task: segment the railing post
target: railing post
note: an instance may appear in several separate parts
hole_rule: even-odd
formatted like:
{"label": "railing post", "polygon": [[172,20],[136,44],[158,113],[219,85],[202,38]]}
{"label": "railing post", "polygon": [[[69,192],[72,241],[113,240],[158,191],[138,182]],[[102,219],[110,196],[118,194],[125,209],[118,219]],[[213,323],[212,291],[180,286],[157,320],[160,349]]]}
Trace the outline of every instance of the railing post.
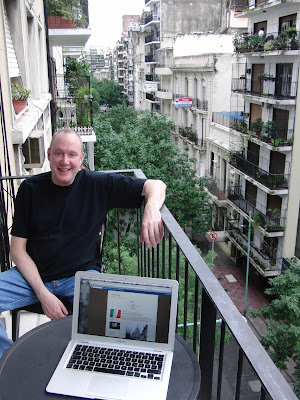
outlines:
{"label": "railing post", "polygon": [[201,372],[201,381],[200,396],[201,400],[211,400],[212,392],[213,369],[214,357],[215,340],[216,318],[216,310],[212,302],[207,294],[205,290],[202,290],[201,309],[200,341],[199,354],[199,361]]}

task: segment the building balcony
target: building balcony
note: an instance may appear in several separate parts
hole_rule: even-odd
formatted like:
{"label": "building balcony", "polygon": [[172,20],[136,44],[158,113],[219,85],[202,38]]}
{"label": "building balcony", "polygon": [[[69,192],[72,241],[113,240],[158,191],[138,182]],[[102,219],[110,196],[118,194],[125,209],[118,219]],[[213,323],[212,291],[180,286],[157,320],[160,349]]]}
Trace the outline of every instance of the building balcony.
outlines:
{"label": "building balcony", "polygon": [[168,100],[172,100],[173,98],[172,92],[166,89],[158,89],[160,90],[156,91],[156,96],[161,99]]}
{"label": "building balcony", "polygon": [[[226,393],[229,389],[228,396],[233,399],[243,399],[244,393],[248,393],[249,381],[257,381],[257,393],[253,394],[251,398],[274,400],[298,400],[289,385],[264,349],[246,321],[212,272],[167,207],[163,205],[161,212],[165,230],[165,237],[155,249],[148,250],[140,240],[141,223],[143,212],[143,207],[133,212],[135,221],[133,229],[128,232],[122,228],[120,213],[114,211],[111,216],[114,220],[112,224],[108,224],[108,229],[115,229],[118,240],[115,244],[119,251],[117,253],[118,274],[126,274],[126,268],[122,256],[121,247],[133,236],[136,243],[134,255],[136,259],[136,265],[132,275],[177,279],[179,283],[179,302],[177,324],[177,332],[190,346],[196,355],[199,362],[201,373],[201,383],[199,397],[203,400],[210,400],[215,397],[219,399],[226,383]],[[8,221],[9,210],[13,208],[15,194],[14,189],[13,177],[8,178],[2,177],[0,181],[0,203],[2,220],[0,237],[1,243],[1,272],[11,267],[9,260]],[[110,171],[118,173],[129,174],[142,178],[145,174],[140,170],[132,171]],[[226,331],[230,332],[231,340],[234,345],[234,353],[231,359],[232,350],[229,346]],[[229,362],[231,367],[229,373],[226,367]],[[27,177],[17,177],[23,179]]]}
{"label": "building balcony", "polygon": [[[282,265],[282,257],[277,257],[276,251],[272,251],[267,244],[263,242],[260,248],[256,248],[253,244],[250,243],[249,259],[251,263],[256,269],[263,277],[270,277],[279,275],[281,271]],[[245,257],[247,257],[248,249],[248,238],[246,233],[243,233],[241,229],[229,223],[226,230],[226,233],[231,242],[238,248]]]}
{"label": "building balcony", "polygon": [[266,52],[270,52],[288,50],[299,50],[299,33],[294,29],[290,28],[290,30],[279,32],[266,33],[266,36],[259,36],[256,32],[255,34],[245,33],[240,34],[235,36],[233,43],[234,45],[234,51],[238,53],[260,52],[264,52],[264,56],[266,56]]}
{"label": "building balcony", "polygon": [[217,199],[218,201],[222,201],[227,200],[227,191],[224,189],[220,189],[221,187],[225,188],[225,182],[220,180],[220,179],[213,177],[207,169],[205,172],[206,183],[205,186],[207,191],[212,197]]}
{"label": "building balcony", "polygon": [[86,43],[91,35],[91,30],[89,29],[88,6],[88,1],[84,0],[79,0],[76,5],[71,2],[66,5],[63,11],[61,9],[57,9],[57,1],[53,0],[47,0],[46,3],[48,30],[49,37],[53,46],[85,46]]}
{"label": "building balcony", "polygon": [[160,79],[158,75],[154,74],[146,74],[145,76],[145,80],[151,82],[160,82]]}
{"label": "building balcony", "polygon": [[263,134],[261,131],[257,131],[254,129],[250,129],[251,125],[249,122],[249,117],[246,113],[240,112],[212,112],[212,122],[219,125],[223,126],[227,128],[233,129],[239,132],[246,137],[247,140],[252,141],[260,145],[264,145],[271,150],[280,151],[284,152],[292,150],[294,139],[294,131],[290,129],[277,129],[273,132],[271,136]]}
{"label": "building balcony", "polygon": [[159,104],[160,103],[160,99],[153,94],[151,93],[146,93],[146,100],[150,101],[151,103],[155,103]]}
{"label": "building balcony", "polygon": [[156,59],[154,55],[146,55],[145,58],[145,63],[156,63]]}
{"label": "building balcony", "polygon": [[160,37],[153,34],[146,36],[145,39],[145,44],[158,43],[160,43]]}
{"label": "building balcony", "polygon": [[266,99],[271,99],[270,104],[272,104],[272,99],[274,104],[276,100],[284,101],[287,100],[291,102],[286,104],[295,104],[295,99],[297,95],[298,82],[285,81],[272,77],[262,76],[257,79],[245,79],[245,77],[237,78],[232,79],[232,91],[256,97],[261,101],[265,102]]}
{"label": "building balcony", "polygon": [[201,100],[197,98],[193,98],[193,103],[192,108],[203,111],[208,111],[208,101],[206,100]]}
{"label": "building balcony", "polygon": [[147,13],[144,18],[144,24],[146,25],[156,23],[160,24],[158,23],[160,23],[160,19],[159,15],[155,14],[151,12],[149,13]]}
{"label": "building balcony", "polygon": [[55,75],[52,79],[53,84],[52,93],[53,91],[52,108],[52,120],[54,124],[54,129],[57,130],[64,128],[70,128],[80,133],[84,142],[96,142],[96,137],[92,127],[93,125],[92,98],[90,91],[86,94],[82,96],[78,96],[78,90],[84,88],[90,88],[90,76],[70,76],[69,78],[65,75]]}
{"label": "building balcony", "polygon": [[156,3],[160,2],[160,0],[145,0],[145,5],[149,6],[149,5],[153,3],[153,4]]}
{"label": "building balcony", "polygon": [[[288,189],[289,174],[281,173],[271,173],[263,169],[249,161],[245,156],[244,152],[231,152],[230,157],[229,164],[235,168],[239,171],[251,178],[260,183],[268,189],[273,190]],[[262,160],[265,161],[267,164],[267,160]]]}
{"label": "building balcony", "polygon": [[260,222],[260,227],[265,235],[276,236],[282,236],[285,229],[286,223],[286,210],[266,210],[266,207],[258,201],[250,196],[249,194],[243,193],[241,187],[236,187],[232,188],[228,187],[228,199],[239,211],[248,216],[251,210],[252,219],[258,213]]}

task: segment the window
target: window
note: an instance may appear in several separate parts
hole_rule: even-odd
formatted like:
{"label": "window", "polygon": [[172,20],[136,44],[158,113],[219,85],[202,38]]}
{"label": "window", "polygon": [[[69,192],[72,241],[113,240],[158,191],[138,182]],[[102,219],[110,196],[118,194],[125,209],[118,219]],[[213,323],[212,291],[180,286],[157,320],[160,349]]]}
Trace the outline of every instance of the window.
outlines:
{"label": "window", "polygon": [[22,147],[22,151],[25,158],[24,165],[25,169],[38,168],[42,168],[45,158],[44,135],[44,131],[34,131],[26,140]]}

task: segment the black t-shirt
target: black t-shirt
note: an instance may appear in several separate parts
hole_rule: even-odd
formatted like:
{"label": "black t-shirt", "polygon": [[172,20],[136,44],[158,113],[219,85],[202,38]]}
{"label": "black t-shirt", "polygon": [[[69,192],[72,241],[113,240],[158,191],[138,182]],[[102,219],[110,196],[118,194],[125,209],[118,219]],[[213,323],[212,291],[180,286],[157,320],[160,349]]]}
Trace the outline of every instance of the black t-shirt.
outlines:
{"label": "black t-shirt", "polygon": [[27,251],[36,264],[42,278],[45,282],[74,275],[77,270],[88,270],[91,266],[100,268],[98,254],[98,238],[101,227],[109,210],[113,208],[139,208],[143,198],[141,194],[145,180],[119,175],[81,170],[77,174],[73,183],[65,187],[55,185],[52,181],[50,172],[31,177],[22,182],[16,197],[14,218],[11,235],[19,237],[27,238]]}

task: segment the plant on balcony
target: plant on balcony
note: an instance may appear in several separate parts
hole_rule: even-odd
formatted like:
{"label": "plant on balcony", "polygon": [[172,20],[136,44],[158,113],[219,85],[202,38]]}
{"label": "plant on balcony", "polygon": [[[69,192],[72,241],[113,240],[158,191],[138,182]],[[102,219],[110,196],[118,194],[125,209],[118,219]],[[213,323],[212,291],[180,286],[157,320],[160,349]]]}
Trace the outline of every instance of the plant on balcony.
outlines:
{"label": "plant on balcony", "polygon": [[258,229],[256,228],[261,227],[263,228],[265,225],[265,219],[262,214],[258,213],[255,213],[253,216],[252,225],[254,229]]}
{"label": "plant on balcony", "polygon": [[261,118],[260,117],[255,120],[255,121],[250,124],[250,128],[254,133],[255,131],[258,136],[259,136],[261,132],[263,126],[263,122]]}
{"label": "plant on balcony", "polygon": [[17,115],[19,113],[26,107],[28,98],[29,98],[31,91],[31,90],[17,84],[17,83],[11,85],[11,93],[14,109]]}
{"label": "plant on balcony", "polygon": [[276,49],[276,43],[274,39],[271,39],[267,40],[264,44],[264,51],[271,51]]}
{"label": "plant on balcony", "polygon": [[260,80],[269,81],[267,80],[275,81],[275,79],[273,75],[265,73],[264,71],[263,73],[262,73],[258,75],[258,79]]}
{"label": "plant on balcony", "polygon": [[261,133],[265,135],[269,138],[274,140],[278,132],[277,125],[275,121],[268,121],[264,123],[262,127]]}
{"label": "plant on balcony", "polygon": [[284,32],[280,32],[276,38],[274,39],[276,48],[279,49],[285,50],[288,44],[289,38],[287,33],[285,32],[287,31],[282,31]]}
{"label": "plant on balcony", "polygon": [[286,29],[286,32],[289,38],[295,38],[297,35],[297,31],[296,27],[290,27]]}
{"label": "plant on balcony", "polygon": [[77,0],[47,0],[46,5],[47,15],[50,16],[60,16],[64,19],[66,20],[70,20],[74,19],[74,7],[77,7]]}
{"label": "plant on balcony", "polygon": [[235,124],[235,129],[240,132],[245,133],[247,133],[248,129],[247,123],[243,120],[239,121],[239,122]]}
{"label": "plant on balcony", "polygon": [[259,36],[256,32],[254,35],[249,36],[249,43],[252,50],[261,51],[263,50],[264,41],[265,41],[263,37]]}

